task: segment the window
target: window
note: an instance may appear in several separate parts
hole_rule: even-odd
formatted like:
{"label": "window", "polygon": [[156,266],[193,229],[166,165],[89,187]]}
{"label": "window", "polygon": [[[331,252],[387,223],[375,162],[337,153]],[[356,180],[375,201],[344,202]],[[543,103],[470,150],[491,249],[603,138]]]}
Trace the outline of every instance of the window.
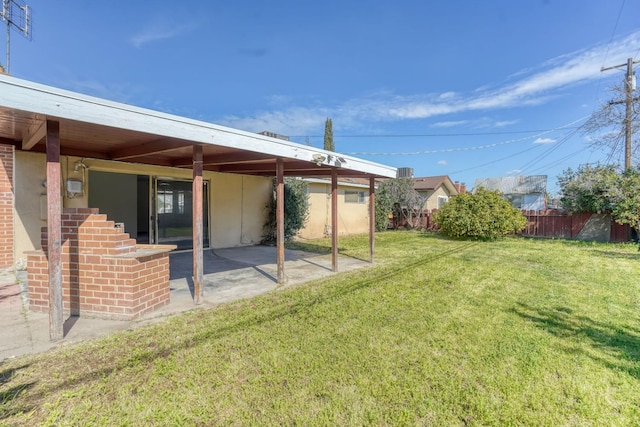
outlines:
{"label": "window", "polygon": [[364,191],[355,191],[345,190],[345,203],[365,203],[366,201],[366,195]]}
{"label": "window", "polygon": [[438,196],[437,199],[437,208],[439,209],[448,201],[448,197],[446,196]]}
{"label": "window", "polygon": [[183,214],[185,213],[185,193],[183,190],[179,190],[178,193],[178,213]]}
{"label": "window", "polygon": [[173,191],[169,190],[158,190],[158,214],[164,214],[173,213]]}

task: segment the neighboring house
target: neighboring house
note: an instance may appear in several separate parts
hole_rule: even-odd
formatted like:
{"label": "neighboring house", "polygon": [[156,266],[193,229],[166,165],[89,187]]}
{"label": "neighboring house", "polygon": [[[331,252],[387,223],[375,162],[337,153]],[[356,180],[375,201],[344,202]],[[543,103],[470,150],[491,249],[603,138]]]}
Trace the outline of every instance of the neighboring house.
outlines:
{"label": "neighboring house", "polygon": [[[367,179],[349,178],[340,178],[337,183],[338,197],[338,235],[360,234],[367,233],[369,229],[369,183]],[[305,179],[308,185],[309,205],[309,217],[305,227],[301,229],[297,237],[303,239],[321,238],[331,235],[331,180],[323,179]]]}
{"label": "neighboring house", "polygon": [[477,179],[474,185],[474,191],[481,187],[490,190],[497,190],[504,194],[504,200],[507,200],[515,207],[522,210],[532,210],[537,211],[546,209],[546,197],[547,175],[533,175],[531,176],[518,176],[491,178]]}
{"label": "neighboring house", "polygon": [[442,208],[442,205],[448,201],[450,197],[466,191],[465,185],[457,182],[454,183],[447,175],[442,176],[420,177],[412,178],[414,189],[425,199],[423,207],[424,210],[430,210]]}

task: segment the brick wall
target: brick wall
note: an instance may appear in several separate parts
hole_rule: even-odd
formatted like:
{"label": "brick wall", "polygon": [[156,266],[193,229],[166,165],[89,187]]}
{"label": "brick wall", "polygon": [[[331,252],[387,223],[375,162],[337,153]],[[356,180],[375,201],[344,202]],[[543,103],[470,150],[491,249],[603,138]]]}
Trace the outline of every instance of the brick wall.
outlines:
{"label": "brick wall", "polygon": [[14,259],[13,255],[14,245],[14,231],[13,227],[14,223],[13,211],[14,203],[13,183],[14,165],[14,147],[11,145],[0,144],[0,268],[6,268],[13,267]]}
{"label": "brick wall", "polygon": [[[98,213],[98,209],[84,208],[66,208],[62,214],[62,278],[64,311],[72,315],[89,314],[93,316],[120,319],[131,319],[169,303],[169,252],[174,246],[139,245],[104,215]],[[29,309],[36,311],[49,311],[48,285],[47,230],[42,228],[42,250],[29,252],[27,261],[29,296]]]}

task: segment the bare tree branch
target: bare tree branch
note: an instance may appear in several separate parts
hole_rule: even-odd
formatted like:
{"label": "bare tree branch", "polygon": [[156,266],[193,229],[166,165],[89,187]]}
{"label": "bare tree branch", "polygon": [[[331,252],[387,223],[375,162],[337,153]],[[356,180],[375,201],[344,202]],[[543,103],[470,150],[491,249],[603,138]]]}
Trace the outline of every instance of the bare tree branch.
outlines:
{"label": "bare tree branch", "polygon": [[[594,111],[589,119],[580,127],[580,134],[590,136],[589,146],[593,148],[609,152],[607,160],[609,162],[615,159],[624,159],[625,117],[625,101],[626,93],[623,84],[611,87],[611,100],[603,104],[598,110]],[[637,89],[633,94],[634,103],[633,104],[631,125],[632,133],[632,163],[640,164],[640,148],[638,132],[640,131],[640,102],[638,102]]]}

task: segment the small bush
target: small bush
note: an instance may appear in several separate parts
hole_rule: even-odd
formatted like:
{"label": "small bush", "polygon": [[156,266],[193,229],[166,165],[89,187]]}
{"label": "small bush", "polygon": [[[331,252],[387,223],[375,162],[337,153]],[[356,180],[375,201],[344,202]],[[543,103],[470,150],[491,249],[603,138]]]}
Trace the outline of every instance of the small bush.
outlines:
{"label": "small bush", "polygon": [[375,194],[375,231],[382,231],[386,230],[389,223],[389,216],[392,212],[393,206],[393,200],[388,188],[388,184],[384,182],[377,187]]}
{"label": "small bush", "polygon": [[[309,216],[309,200],[307,192],[308,183],[300,179],[290,178],[285,178],[284,193],[284,236],[287,242],[297,235],[300,230],[305,226]],[[269,211],[267,221],[264,226],[265,233],[262,238],[264,244],[276,244],[276,214],[275,179],[274,181],[273,194],[267,207]]]}
{"label": "small bush", "polygon": [[442,233],[452,237],[461,237],[477,239],[492,240],[502,236],[520,231],[526,227],[527,221],[523,214],[504,199],[499,191],[490,191],[480,187],[474,194],[467,193],[454,196],[439,210],[434,215],[434,220]]}

